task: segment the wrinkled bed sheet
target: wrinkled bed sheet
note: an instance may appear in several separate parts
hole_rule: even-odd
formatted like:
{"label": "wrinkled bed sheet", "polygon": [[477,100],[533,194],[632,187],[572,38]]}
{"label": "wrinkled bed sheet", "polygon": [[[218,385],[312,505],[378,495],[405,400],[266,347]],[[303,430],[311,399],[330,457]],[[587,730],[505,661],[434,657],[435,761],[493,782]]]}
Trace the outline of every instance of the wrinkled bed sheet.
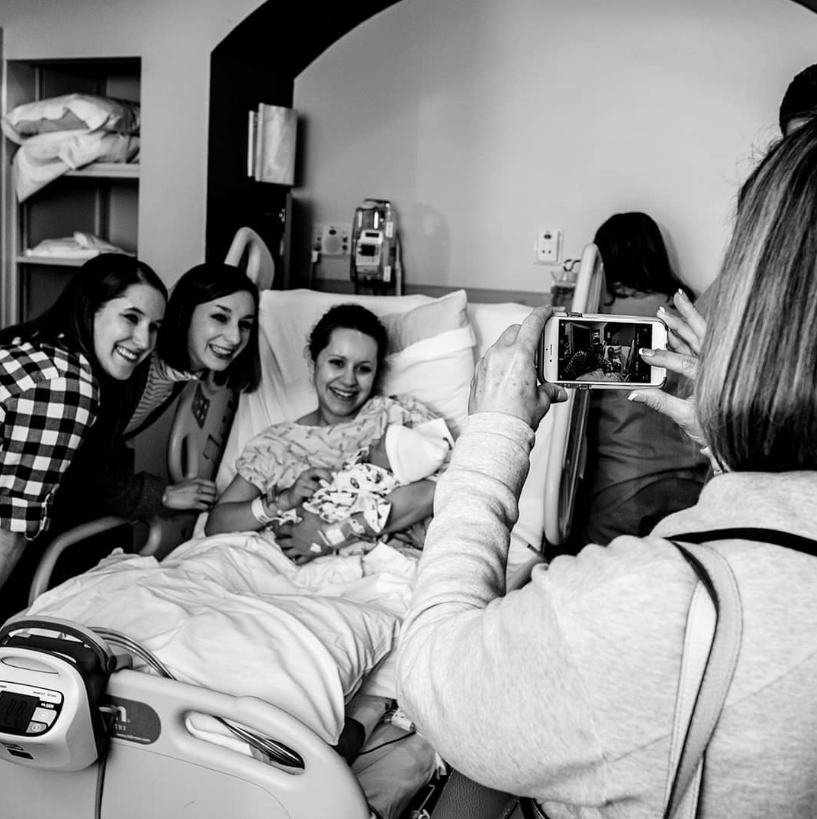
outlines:
{"label": "wrinkled bed sheet", "polygon": [[[237,696],[254,696],[272,703],[298,718],[329,744],[336,744],[344,723],[344,706],[359,688],[365,676],[390,654],[409,603],[418,558],[381,543],[365,556],[328,556],[297,567],[281,551],[271,534],[239,533],[194,539],[179,547],[160,563],[151,557],[114,553],[88,572],[70,580],[38,597],[26,616],[47,615],[122,632],[152,651],[178,679]],[[366,686],[367,693],[395,698],[393,672],[385,662]]]}

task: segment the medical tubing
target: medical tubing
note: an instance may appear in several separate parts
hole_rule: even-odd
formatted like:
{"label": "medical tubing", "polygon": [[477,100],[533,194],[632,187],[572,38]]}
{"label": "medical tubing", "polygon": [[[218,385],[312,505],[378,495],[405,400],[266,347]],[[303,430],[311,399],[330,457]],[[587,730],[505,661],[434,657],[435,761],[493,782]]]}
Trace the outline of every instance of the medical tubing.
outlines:
{"label": "medical tubing", "polygon": [[412,730],[396,738],[380,744],[374,747],[358,753],[358,757],[361,756],[372,753],[385,747],[402,741],[416,733],[416,730]]}
{"label": "medical tubing", "polygon": [[[278,764],[288,767],[304,768],[304,762],[299,754],[286,746],[270,738],[265,737],[219,716],[211,715],[235,735]],[[102,627],[92,627],[92,630],[109,643],[119,645],[140,658],[157,672],[161,676],[174,680],[176,679],[166,666],[149,650],[123,633]]]}

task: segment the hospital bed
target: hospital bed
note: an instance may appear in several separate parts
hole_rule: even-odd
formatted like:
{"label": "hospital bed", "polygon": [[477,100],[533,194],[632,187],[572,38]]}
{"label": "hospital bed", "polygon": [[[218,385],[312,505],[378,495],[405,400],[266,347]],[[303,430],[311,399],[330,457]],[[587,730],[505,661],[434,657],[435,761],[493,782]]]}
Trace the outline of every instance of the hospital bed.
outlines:
{"label": "hospital bed", "polygon": [[[0,733],[0,791],[4,815],[15,818],[96,816],[112,819],[236,817],[275,819],[367,819],[370,815],[364,793],[345,759],[275,697],[237,696],[123,667],[110,675],[101,698],[110,718],[110,740],[103,760],[77,770],[44,769],[25,757],[26,748],[48,746],[50,729],[26,745]],[[262,390],[241,397],[216,476],[221,489],[233,476],[235,458],[252,435],[274,422],[298,417],[311,408],[311,391],[303,345],[297,342],[332,303],[358,300],[384,318],[393,336],[400,335],[404,346],[392,354],[385,392],[410,392],[444,416],[455,433],[465,420],[473,364],[509,324],[521,321],[531,308],[515,303],[473,304],[460,291],[435,299],[428,296],[370,297],[300,291],[263,291],[261,297]],[[531,456],[531,470],[520,499],[520,518],[512,533],[508,581],[514,585],[568,536],[573,500],[582,469],[586,393],[575,392],[565,404],[556,405],[541,424]],[[284,760],[266,761],[233,743],[219,743],[191,730],[189,714],[208,715],[270,738],[283,749]],[[596,310],[601,290],[601,265],[594,245],[584,251],[573,310]],[[37,664],[25,650],[28,631],[8,631],[3,639],[21,643],[0,649],[0,668],[16,667],[24,679]],[[217,455],[203,461],[184,456],[188,469],[214,469]],[[101,643],[100,653],[116,654],[118,646],[92,631],[89,640]],[[85,697],[81,686],[66,691],[66,703]],[[204,434],[205,446],[224,432],[222,416],[216,435]],[[183,413],[195,415],[193,402],[183,405]]]}

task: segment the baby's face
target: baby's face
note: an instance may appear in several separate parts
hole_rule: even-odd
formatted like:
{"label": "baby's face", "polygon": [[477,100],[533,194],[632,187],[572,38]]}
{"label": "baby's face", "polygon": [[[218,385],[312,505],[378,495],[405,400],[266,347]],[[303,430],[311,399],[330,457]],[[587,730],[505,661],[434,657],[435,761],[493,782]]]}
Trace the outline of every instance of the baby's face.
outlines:
{"label": "baby's face", "polygon": [[385,445],[385,433],[381,438],[375,441],[370,444],[369,451],[369,462],[374,465],[386,469],[390,469],[390,464]]}

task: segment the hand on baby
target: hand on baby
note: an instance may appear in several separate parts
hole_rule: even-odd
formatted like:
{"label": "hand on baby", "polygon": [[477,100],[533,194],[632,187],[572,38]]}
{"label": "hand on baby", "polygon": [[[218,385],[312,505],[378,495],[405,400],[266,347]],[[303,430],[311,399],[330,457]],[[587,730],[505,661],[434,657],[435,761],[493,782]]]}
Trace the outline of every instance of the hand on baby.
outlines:
{"label": "hand on baby", "polygon": [[[309,499],[321,486],[323,482],[329,483],[332,479],[332,472],[326,468],[318,467],[312,467],[303,471],[292,486],[278,495],[277,499],[282,511],[288,509],[293,509],[301,506],[304,501]],[[269,503],[272,498],[267,498]]]}
{"label": "hand on baby", "polygon": [[[301,565],[332,551],[329,547],[324,545],[320,533],[323,522],[319,516],[307,511],[302,510],[300,514],[301,520],[296,523],[287,523],[277,524],[274,528],[277,541],[282,550],[294,563]],[[320,551],[313,549],[316,544],[321,546]]]}

